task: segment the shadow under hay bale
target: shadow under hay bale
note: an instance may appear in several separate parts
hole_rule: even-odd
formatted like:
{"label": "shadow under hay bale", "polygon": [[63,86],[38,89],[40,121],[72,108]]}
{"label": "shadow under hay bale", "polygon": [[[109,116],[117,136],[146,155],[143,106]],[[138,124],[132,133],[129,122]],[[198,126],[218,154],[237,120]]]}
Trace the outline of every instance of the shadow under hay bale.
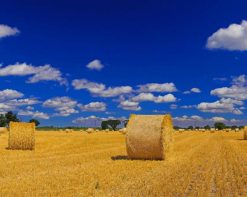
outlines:
{"label": "shadow under hay bale", "polygon": [[129,160],[128,156],[124,155],[118,155],[116,156],[112,156],[111,159],[115,161],[116,160]]}
{"label": "shadow under hay bale", "polygon": [[162,160],[165,158],[165,154],[171,149],[173,140],[173,128],[172,119],[170,115],[131,115],[127,127],[126,142],[127,154],[130,159],[145,159]]}
{"label": "shadow under hay bale", "polygon": [[8,149],[17,150],[34,150],[35,148],[35,123],[31,123],[15,122],[10,122],[9,129],[9,134]]}
{"label": "shadow under hay bale", "polygon": [[243,130],[244,136],[244,140],[247,140],[247,126],[245,126]]}

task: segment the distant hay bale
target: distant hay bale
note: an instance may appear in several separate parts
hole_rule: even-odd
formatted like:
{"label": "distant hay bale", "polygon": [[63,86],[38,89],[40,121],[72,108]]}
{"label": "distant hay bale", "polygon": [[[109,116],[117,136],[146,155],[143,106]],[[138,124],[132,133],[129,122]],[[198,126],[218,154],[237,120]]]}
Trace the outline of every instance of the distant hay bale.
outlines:
{"label": "distant hay bale", "polygon": [[244,134],[244,139],[247,140],[247,126],[245,126],[243,130]]}
{"label": "distant hay bale", "polygon": [[9,149],[24,150],[34,150],[35,146],[35,123],[14,122],[10,122],[9,127],[9,136],[8,147]]}
{"label": "distant hay bale", "polygon": [[0,127],[0,133],[4,133],[8,131],[9,130],[5,127]]}
{"label": "distant hay bale", "polygon": [[71,133],[72,131],[72,129],[65,129],[66,134],[67,133]]}
{"label": "distant hay bale", "polygon": [[131,115],[127,127],[126,142],[127,154],[130,159],[156,159],[163,160],[167,152],[171,149],[171,145],[173,140],[173,126],[172,119],[170,115]]}
{"label": "distant hay bale", "polygon": [[94,132],[94,129],[92,128],[89,128],[85,131],[89,134]]}
{"label": "distant hay bale", "polygon": [[120,133],[125,134],[126,134],[127,129],[125,128],[123,128],[119,130]]}

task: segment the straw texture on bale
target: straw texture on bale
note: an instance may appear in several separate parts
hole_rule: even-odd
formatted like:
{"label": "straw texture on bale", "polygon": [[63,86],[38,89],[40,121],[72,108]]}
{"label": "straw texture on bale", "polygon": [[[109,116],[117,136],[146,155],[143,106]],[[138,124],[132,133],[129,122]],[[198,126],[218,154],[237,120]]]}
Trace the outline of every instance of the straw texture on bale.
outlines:
{"label": "straw texture on bale", "polygon": [[34,150],[35,146],[35,123],[31,123],[15,122],[10,122],[9,129],[9,136],[8,147],[9,149],[30,150]]}
{"label": "straw texture on bale", "polygon": [[247,126],[245,126],[243,131],[244,133],[244,139],[247,140]]}
{"label": "straw texture on bale", "polygon": [[171,143],[173,140],[173,128],[172,119],[170,115],[131,115],[127,127],[126,142],[127,154],[130,159],[153,159],[162,160],[165,158],[165,154],[171,149]]}

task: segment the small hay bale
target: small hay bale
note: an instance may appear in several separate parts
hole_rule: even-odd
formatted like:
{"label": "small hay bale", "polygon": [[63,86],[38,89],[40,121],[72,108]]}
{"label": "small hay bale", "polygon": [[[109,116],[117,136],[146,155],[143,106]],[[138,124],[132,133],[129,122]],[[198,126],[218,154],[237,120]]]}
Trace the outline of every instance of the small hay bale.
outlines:
{"label": "small hay bale", "polygon": [[126,134],[127,130],[126,128],[123,128],[119,130],[120,133],[125,134]]}
{"label": "small hay bale", "polygon": [[66,134],[67,133],[71,133],[72,131],[72,129],[65,129]]}
{"label": "small hay bale", "polygon": [[10,122],[9,127],[9,136],[8,147],[9,149],[22,150],[34,150],[35,148],[35,123],[14,122]]}
{"label": "small hay bale", "polygon": [[5,127],[0,127],[0,133],[4,133],[8,131],[9,130]]}
{"label": "small hay bale", "polygon": [[245,126],[243,130],[244,134],[244,140],[247,140],[247,126]]}
{"label": "small hay bale", "polygon": [[85,131],[89,134],[90,134],[94,132],[94,129],[93,128],[89,128]]}
{"label": "small hay bale", "polygon": [[171,144],[173,140],[173,128],[172,119],[170,115],[131,115],[127,127],[126,142],[127,154],[130,159],[153,159],[162,160],[165,158],[165,154],[171,149]]}

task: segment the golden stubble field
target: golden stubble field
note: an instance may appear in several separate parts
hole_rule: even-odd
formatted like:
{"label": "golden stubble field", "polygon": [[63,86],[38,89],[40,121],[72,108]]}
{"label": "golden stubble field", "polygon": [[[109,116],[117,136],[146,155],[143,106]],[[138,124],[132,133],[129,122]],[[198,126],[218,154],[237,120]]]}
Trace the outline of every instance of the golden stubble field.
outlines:
{"label": "golden stubble field", "polygon": [[90,196],[247,196],[247,141],[242,140],[243,136],[243,132],[190,132],[176,133],[175,138],[174,151],[168,155],[168,159],[161,161],[151,161],[127,160],[126,155],[125,140],[125,136],[117,132],[86,134],[88,133],[76,132],[67,133],[63,132],[48,132],[36,132],[36,151],[22,151],[6,150],[8,137],[7,133],[0,135],[0,196]]}

